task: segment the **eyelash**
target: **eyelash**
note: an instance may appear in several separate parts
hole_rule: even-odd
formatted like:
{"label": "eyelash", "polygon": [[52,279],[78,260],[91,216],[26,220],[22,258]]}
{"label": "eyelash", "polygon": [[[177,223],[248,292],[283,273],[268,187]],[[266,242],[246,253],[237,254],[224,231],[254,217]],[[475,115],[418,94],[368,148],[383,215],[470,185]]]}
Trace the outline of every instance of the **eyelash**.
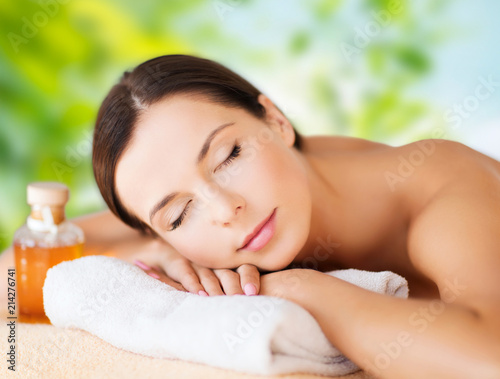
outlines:
{"label": "eyelash", "polygon": [[232,161],[240,155],[241,149],[241,145],[237,144],[236,144],[233,149],[231,153],[228,157],[216,170],[217,171],[221,168],[226,166],[232,163]]}
{"label": "eyelash", "polygon": [[[240,144],[236,144],[233,149],[231,153],[228,157],[215,171],[218,171],[219,169],[231,164],[233,160],[237,158],[240,154],[241,152],[241,146]],[[181,226],[183,220],[186,215],[188,210],[190,206],[188,205],[192,202],[190,201],[189,201],[183,212],[177,220],[173,222],[171,232],[180,226]]]}

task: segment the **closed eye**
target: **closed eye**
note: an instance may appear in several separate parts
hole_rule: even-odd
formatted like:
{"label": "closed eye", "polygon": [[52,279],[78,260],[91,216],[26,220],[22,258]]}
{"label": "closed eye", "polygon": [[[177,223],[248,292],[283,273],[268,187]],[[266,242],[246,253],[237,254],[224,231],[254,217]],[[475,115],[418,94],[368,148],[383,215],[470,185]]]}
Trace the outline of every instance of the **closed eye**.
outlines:
{"label": "closed eye", "polygon": [[228,157],[215,171],[217,171],[222,168],[232,163],[232,161],[240,155],[241,151],[241,146],[240,144],[236,144],[233,149],[231,153]]}
{"label": "closed eye", "polygon": [[[241,146],[240,144],[236,144],[233,149],[231,153],[226,160],[217,167],[215,171],[217,172],[217,171],[226,166],[229,165],[240,155],[241,151]],[[190,200],[182,213],[177,220],[175,220],[172,224],[172,229],[169,230],[172,231],[178,228],[182,223],[184,219],[187,214],[188,209],[190,208],[189,204],[192,202]]]}
{"label": "closed eye", "polygon": [[171,231],[175,230],[175,229],[181,225],[183,220],[187,213],[188,208],[189,210],[189,205],[191,202],[190,200],[184,210],[180,216],[177,220],[173,222]]}

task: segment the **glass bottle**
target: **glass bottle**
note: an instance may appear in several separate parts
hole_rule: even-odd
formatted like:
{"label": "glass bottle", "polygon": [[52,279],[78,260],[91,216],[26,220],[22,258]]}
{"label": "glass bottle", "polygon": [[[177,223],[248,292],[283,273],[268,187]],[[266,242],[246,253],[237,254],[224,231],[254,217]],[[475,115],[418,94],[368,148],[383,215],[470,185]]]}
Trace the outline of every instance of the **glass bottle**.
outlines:
{"label": "glass bottle", "polygon": [[27,222],[15,232],[13,244],[14,248],[17,284],[17,293],[18,321],[23,322],[51,323],[44,313],[43,298],[43,286],[47,270],[51,267],[61,262],[78,258],[82,256],[84,239],[83,231],[77,226],[65,220],[65,205],[69,199],[69,190],[64,184],[56,182],[35,182],[29,184],[27,188],[27,201],[31,208],[31,213],[27,218]]}

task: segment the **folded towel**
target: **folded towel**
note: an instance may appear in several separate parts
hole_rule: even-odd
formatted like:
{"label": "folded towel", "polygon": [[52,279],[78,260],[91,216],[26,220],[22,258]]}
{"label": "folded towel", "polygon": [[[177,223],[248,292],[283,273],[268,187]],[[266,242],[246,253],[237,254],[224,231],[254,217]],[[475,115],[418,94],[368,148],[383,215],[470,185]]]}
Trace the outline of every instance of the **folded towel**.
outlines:
{"label": "folded towel", "polygon": [[[268,375],[300,372],[332,376],[343,375],[357,371],[358,367],[339,352],[328,340],[311,314],[293,302],[270,296],[216,296],[204,297],[177,290],[149,276],[133,264],[112,257],[98,256],[89,256],[58,264],[48,271],[43,290],[45,311],[52,324],[58,327],[72,327],[88,331],[118,348],[153,357],[179,359],[247,373]],[[408,297],[407,280],[391,272],[370,272],[350,269],[333,271],[327,273],[366,289],[399,297]]]}

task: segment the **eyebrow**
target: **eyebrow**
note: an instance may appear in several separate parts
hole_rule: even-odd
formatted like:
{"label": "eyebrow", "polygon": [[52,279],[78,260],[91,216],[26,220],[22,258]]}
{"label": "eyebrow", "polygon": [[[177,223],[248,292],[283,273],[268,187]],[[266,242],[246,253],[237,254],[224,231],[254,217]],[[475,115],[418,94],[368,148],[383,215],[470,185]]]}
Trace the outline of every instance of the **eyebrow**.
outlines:
{"label": "eyebrow", "polygon": [[[196,165],[199,166],[205,158],[208,153],[211,146],[211,142],[216,136],[219,133],[227,127],[231,126],[235,124],[235,122],[229,122],[219,126],[210,133],[206,139],[199,153],[196,161]],[[180,192],[174,192],[164,197],[158,202],[155,205],[151,210],[149,216],[151,225],[154,217],[156,213],[170,203]]]}

